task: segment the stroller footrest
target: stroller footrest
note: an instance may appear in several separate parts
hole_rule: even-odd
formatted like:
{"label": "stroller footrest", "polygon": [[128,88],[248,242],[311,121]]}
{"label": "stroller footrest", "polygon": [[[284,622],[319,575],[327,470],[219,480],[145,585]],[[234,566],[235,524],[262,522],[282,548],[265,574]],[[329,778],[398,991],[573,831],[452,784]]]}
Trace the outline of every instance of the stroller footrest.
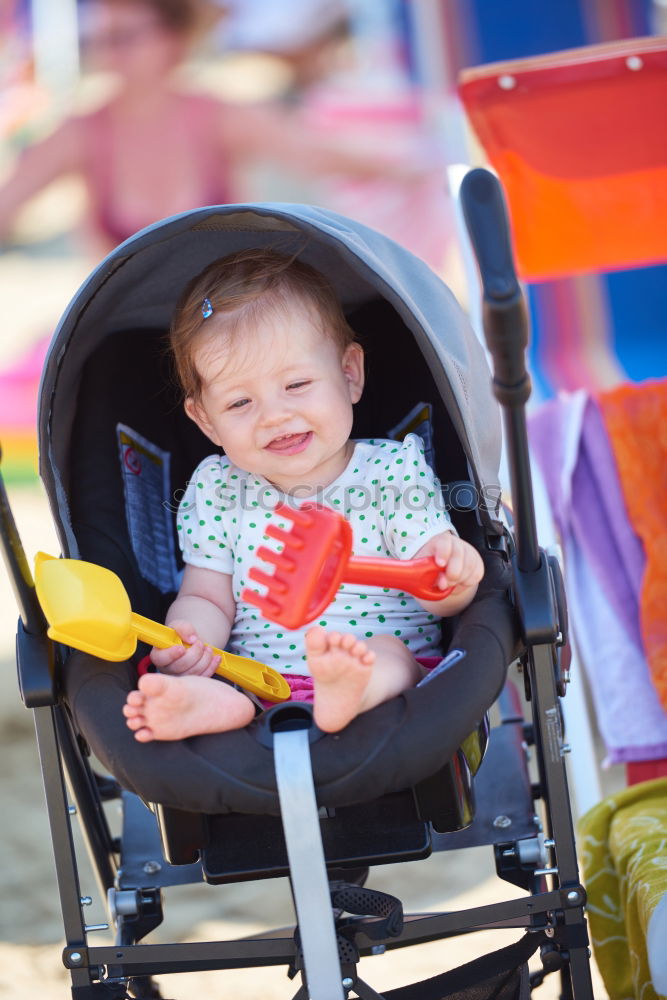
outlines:
{"label": "stroller footrest", "polygon": [[[352,868],[426,858],[431,852],[431,838],[428,825],[418,820],[412,792],[408,790],[360,805],[337,808],[320,821],[326,864],[331,867]],[[202,852],[204,878],[213,884],[288,875],[289,871],[281,820],[277,817],[230,814],[208,817],[209,845]]]}

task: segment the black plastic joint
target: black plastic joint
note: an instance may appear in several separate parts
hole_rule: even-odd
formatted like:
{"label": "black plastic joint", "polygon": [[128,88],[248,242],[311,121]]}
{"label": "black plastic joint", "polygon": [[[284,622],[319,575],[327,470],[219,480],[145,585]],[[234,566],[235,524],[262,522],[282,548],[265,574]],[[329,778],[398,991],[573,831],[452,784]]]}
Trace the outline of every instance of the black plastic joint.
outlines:
{"label": "black plastic joint", "polygon": [[22,699],[26,708],[37,708],[56,704],[57,698],[55,679],[55,651],[53,641],[43,634],[33,634],[25,630],[22,620],[18,619],[16,646],[16,654],[19,686]]}
{"label": "black plastic joint", "polygon": [[493,382],[493,391],[496,399],[501,406],[509,408],[514,408],[521,407],[526,403],[530,396],[532,391],[532,385],[530,377],[527,373],[524,378],[517,384],[507,385],[499,381],[495,376]]}
{"label": "black plastic joint", "polygon": [[263,746],[269,749],[273,749],[273,740],[275,732],[303,729],[307,729],[309,743],[314,743],[325,735],[314,723],[312,705],[299,702],[289,702],[274,705],[256,718],[251,725],[250,730],[255,739]]}
{"label": "black plastic joint", "polygon": [[535,571],[521,571],[514,557],[515,601],[525,643],[530,646],[556,643],[560,632],[552,574],[545,554],[541,549],[540,554],[540,564]]}
{"label": "black plastic joint", "polygon": [[518,284],[514,293],[506,299],[494,299],[485,294],[483,302],[483,323],[487,345],[493,357],[494,389],[497,397],[500,387],[508,394],[507,405],[522,406],[530,394],[530,380],[526,371],[525,354],[528,338],[528,325],[525,302]]}
{"label": "black plastic joint", "polygon": [[81,969],[88,968],[88,949],[84,946],[68,946],[63,950],[62,957],[63,963],[67,969]]}
{"label": "black plastic joint", "polygon": [[585,906],[587,899],[587,895],[584,886],[580,884],[561,885],[560,890],[563,908],[568,909],[576,907]]}

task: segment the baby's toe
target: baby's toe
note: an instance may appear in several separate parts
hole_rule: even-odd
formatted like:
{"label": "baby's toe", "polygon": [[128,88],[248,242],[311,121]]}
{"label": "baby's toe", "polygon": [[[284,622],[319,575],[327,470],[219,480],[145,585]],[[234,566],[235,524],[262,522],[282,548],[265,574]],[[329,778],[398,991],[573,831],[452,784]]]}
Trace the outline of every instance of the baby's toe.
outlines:
{"label": "baby's toe", "polygon": [[362,640],[358,640],[355,645],[353,653],[360,661],[366,665],[369,665],[373,663],[375,659],[375,652],[367,646],[367,644]]}
{"label": "baby's toe", "polygon": [[308,652],[312,655],[320,655],[326,652],[329,638],[327,632],[320,626],[314,626],[305,634],[305,642]]}
{"label": "baby's toe", "polygon": [[159,673],[146,673],[139,678],[139,686],[140,690],[138,693],[142,699],[144,705],[146,697],[150,698],[162,695],[169,685],[171,679],[168,675],[164,675]]}
{"label": "baby's toe", "polygon": [[136,731],[140,729],[145,726],[145,719],[140,716],[133,716],[131,717],[126,717],[126,724],[132,731]]}
{"label": "baby's toe", "polygon": [[151,730],[147,728],[138,729],[134,734],[135,739],[140,742],[148,742],[153,740],[154,738],[153,734]]}

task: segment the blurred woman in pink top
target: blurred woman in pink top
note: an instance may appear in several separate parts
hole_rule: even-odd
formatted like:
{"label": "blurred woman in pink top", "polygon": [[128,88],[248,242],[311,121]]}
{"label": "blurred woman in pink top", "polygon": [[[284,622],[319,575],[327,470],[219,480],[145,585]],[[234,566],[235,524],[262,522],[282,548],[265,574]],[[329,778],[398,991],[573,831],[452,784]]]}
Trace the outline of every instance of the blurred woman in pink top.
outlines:
{"label": "blurred woman in pink top", "polygon": [[19,208],[49,183],[65,175],[79,174],[85,181],[89,203],[86,223],[99,254],[104,254],[139,229],[162,218],[202,205],[234,201],[234,173],[250,160],[272,160],[301,174],[350,173],[363,177],[389,173],[409,178],[414,168],[382,153],[325,136],[314,136],[283,106],[226,102],[208,94],[187,91],[175,78],[175,72],[187,56],[194,41],[213,24],[212,11],[220,15],[220,9],[201,0],[88,0],[83,6],[84,41],[95,66],[116,76],[117,86],[108,102],[94,112],[68,117],[52,134],[24,151],[0,193],[0,234],[7,234]]}

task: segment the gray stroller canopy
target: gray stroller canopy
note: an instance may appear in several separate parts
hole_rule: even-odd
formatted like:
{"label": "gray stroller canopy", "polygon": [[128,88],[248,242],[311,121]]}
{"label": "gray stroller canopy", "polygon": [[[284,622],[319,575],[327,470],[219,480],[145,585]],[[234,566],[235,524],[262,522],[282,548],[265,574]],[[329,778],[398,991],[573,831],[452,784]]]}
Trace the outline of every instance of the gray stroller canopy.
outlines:
{"label": "gray stroller canopy", "polygon": [[167,328],[182,287],[211,260],[248,247],[269,246],[286,253],[298,252],[302,258],[326,275],[336,288],[347,311],[381,295],[394,307],[420,348],[459,437],[476,488],[485,499],[478,512],[486,529],[498,534],[502,530],[498,518],[500,439],[500,422],[484,351],[452,293],[425,263],[388,238],[349,219],[313,206],[269,204],[210,206],[167,219],[141,231],[112,252],[88,278],[69,305],[54,336],[42,378],[39,413],[40,471],[53,505],[64,548],[72,555],[79,554],[69,521],[67,500],[70,439],[77,397],[85,363],[106,337],[140,327]]}

